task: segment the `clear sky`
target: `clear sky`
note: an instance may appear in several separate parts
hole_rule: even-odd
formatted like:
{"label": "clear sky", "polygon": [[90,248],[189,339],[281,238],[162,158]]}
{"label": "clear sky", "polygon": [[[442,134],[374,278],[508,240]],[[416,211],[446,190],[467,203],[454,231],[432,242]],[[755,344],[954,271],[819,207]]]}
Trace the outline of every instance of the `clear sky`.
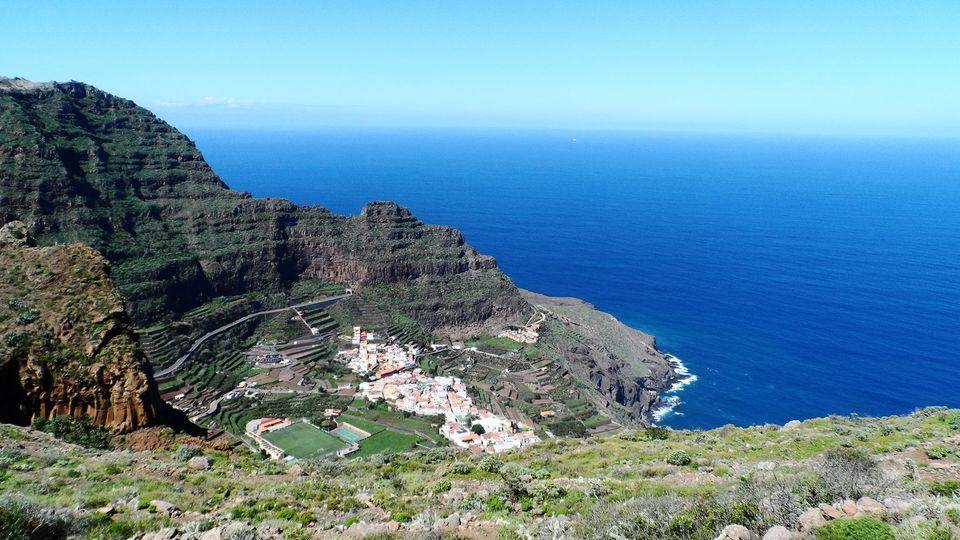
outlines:
{"label": "clear sky", "polygon": [[384,2],[353,0],[305,2],[126,2],[5,0],[0,9],[0,74],[39,80],[82,80],[140,103],[181,127],[242,127],[287,128],[339,125],[376,126],[549,127],[675,130],[896,134],[960,136],[960,0],[865,1],[598,1],[594,2],[403,0]]}

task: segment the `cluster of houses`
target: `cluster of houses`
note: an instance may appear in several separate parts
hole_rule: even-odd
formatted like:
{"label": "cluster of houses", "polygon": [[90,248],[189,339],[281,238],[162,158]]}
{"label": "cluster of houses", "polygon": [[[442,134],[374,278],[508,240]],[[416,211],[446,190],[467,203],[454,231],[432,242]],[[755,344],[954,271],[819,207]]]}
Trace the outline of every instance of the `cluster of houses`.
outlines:
{"label": "cluster of houses", "polygon": [[521,327],[507,329],[501,332],[497,337],[505,337],[517,342],[525,344],[536,344],[539,338],[540,323],[531,323],[531,324]]}
{"label": "cluster of houses", "polygon": [[459,447],[491,453],[501,452],[533,444],[541,441],[534,432],[524,425],[494,414],[475,405],[462,380],[456,377],[430,376],[425,374],[418,368],[360,384],[360,395],[371,400],[384,400],[399,410],[421,415],[444,417],[445,421],[439,430],[442,435]]}
{"label": "cluster of houses", "polygon": [[379,344],[370,342],[376,337],[359,327],[354,327],[352,342],[355,348],[345,351],[339,351],[339,355],[347,357],[347,367],[352,371],[360,375],[382,378],[401,371],[415,365],[415,356],[418,352],[415,347],[404,347],[394,344]]}

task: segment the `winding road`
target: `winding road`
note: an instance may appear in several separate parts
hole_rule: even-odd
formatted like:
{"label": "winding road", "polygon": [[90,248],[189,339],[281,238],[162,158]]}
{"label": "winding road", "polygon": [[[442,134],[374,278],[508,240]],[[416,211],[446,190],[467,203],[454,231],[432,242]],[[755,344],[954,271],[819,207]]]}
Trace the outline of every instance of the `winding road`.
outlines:
{"label": "winding road", "polygon": [[293,305],[252,313],[238,319],[205,334],[193,342],[187,351],[181,356],[170,366],[162,370],[155,372],[154,377],[157,379],[174,374],[193,353],[209,338],[232,328],[255,317],[283,312],[287,310],[311,306],[319,304],[332,303],[344,298],[350,297],[353,293],[346,293],[338,296],[329,297]]}

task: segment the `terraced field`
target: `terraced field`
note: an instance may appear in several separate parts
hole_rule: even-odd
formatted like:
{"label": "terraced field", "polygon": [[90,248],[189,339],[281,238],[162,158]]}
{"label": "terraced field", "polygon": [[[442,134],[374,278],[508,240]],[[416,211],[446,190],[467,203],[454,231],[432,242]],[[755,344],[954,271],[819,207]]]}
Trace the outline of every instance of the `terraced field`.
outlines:
{"label": "terraced field", "polygon": [[174,334],[167,325],[158,325],[153,327],[137,331],[143,349],[155,370],[163,369],[174,363],[179,356],[181,349],[187,346],[187,338]]}
{"label": "terraced field", "polygon": [[333,319],[327,309],[321,307],[319,308],[305,308],[300,310],[301,316],[305,323],[314,331],[319,334],[335,331],[339,324]]}

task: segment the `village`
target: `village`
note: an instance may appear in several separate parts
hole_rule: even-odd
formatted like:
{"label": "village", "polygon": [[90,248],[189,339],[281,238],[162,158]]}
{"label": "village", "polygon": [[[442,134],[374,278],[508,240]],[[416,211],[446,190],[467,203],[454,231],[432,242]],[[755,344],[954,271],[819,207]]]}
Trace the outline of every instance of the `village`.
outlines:
{"label": "village", "polygon": [[415,347],[395,344],[371,344],[372,335],[359,327],[354,327],[353,349],[337,353],[347,359],[347,366],[358,375],[371,379],[360,384],[358,395],[372,401],[384,401],[399,410],[422,416],[442,416],[446,420],[440,428],[441,435],[459,447],[482,452],[495,453],[523,447],[540,441],[531,428],[479,408],[473,402],[462,380],[456,377],[427,375],[416,365],[415,358],[418,351]]}

